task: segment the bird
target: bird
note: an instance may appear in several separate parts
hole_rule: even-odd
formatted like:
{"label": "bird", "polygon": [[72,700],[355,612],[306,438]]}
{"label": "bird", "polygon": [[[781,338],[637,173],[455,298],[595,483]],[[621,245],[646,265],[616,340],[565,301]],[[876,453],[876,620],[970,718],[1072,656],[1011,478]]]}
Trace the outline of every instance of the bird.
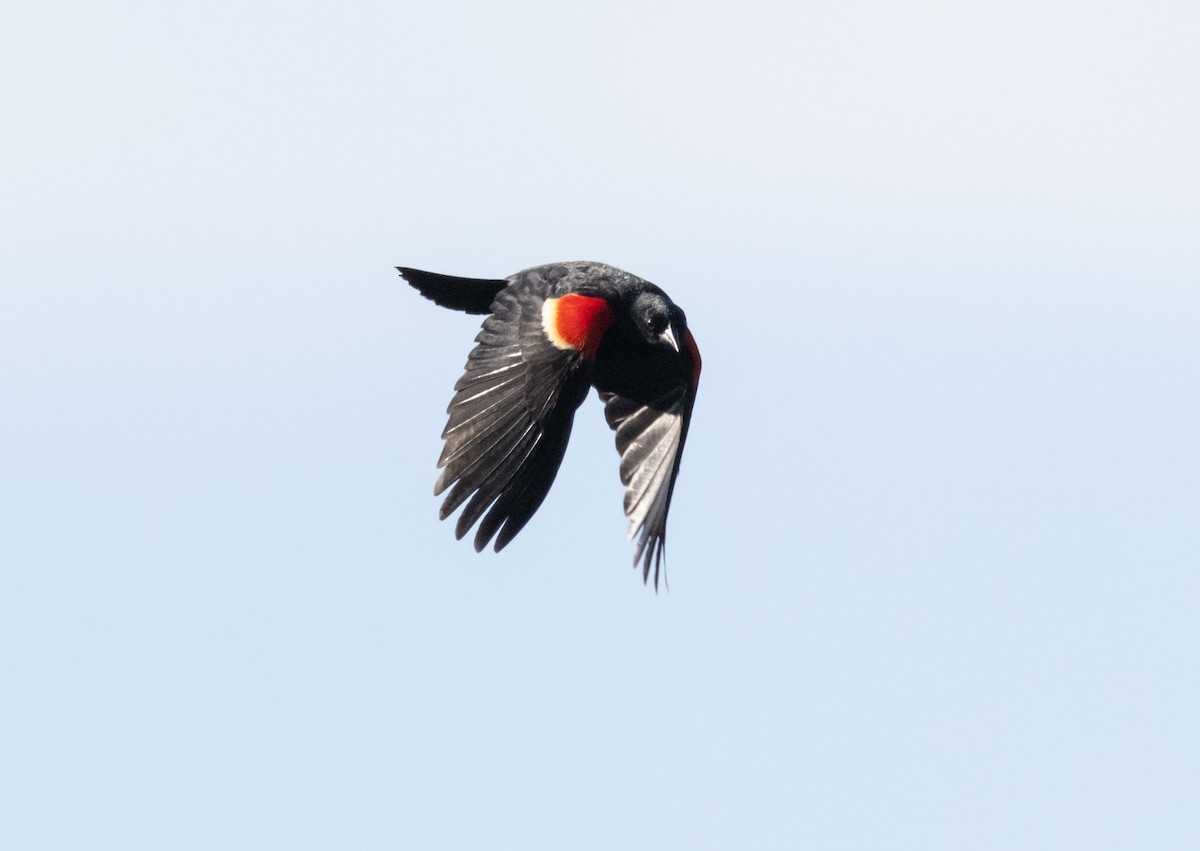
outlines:
{"label": "bird", "polygon": [[547,496],[564,456],[576,412],[593,386],[602,400],[608,425],[614,431],[630,542],[637,536],[633,564],[647,585],[652,567],[656,591],[664,558],[667,517],[689,429],[701,371],[701,357],[683,310],[656,285],[613,266],[588,260],[537,265],[502,279],[463,278],[397,266],[400,276],[422,295],[442,307],[485,317],[447,410],[435,497],[449,491],[439,510],[442,521],[465,504],[454,531],[460,540],[478,523],[473,546],[480,552],[493,540],[498,553],[524,528]]}

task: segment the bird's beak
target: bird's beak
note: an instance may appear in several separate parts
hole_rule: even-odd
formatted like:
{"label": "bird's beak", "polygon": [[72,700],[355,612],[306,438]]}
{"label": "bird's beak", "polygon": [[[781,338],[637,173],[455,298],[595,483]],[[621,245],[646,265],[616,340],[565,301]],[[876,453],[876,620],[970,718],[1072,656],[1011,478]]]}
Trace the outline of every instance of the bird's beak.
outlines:
{"label": "bird's beak", "polygon": [[680,352],[680,347],[677,339],[671,327],[669,325],[662,333],[660,336],[660,341],[664,342],[670,346],[676,353]]}

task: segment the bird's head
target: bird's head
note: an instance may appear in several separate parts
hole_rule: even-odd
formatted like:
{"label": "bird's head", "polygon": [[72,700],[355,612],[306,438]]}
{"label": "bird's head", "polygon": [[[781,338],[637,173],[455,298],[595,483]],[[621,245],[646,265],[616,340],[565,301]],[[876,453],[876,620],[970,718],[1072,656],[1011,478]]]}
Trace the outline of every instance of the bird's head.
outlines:
{"label": "bird's head", "polygon": [[682,310],[675,305],[661,293],[648,291],[637,294],[631,310],[634,323],[639,333],[647,343],[653,346],[662,346],[679,353],[682,341],[686,338],[686,318]]}

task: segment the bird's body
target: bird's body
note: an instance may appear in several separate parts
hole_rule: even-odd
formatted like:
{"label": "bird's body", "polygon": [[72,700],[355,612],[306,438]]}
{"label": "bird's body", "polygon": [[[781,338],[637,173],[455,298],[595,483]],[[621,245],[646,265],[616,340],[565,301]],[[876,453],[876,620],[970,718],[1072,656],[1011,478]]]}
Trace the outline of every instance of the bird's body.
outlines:
{"label": "bird's body", "polygon": [[478,522],[474,548],[481,550],[494,538],[497,552],[523,528],[545,498],[564,456],[575,412],[593,385],[598,391],[617,442],[631,539],[640,532],[634,562],[641,562],[646,580],[653,563],[656,587],[664,546],[667,514],[690,421],[701,368],[700,356],[682,311],[656,286],[624,271],[600,263],[572,262],[533,267],[505,279],[464,279],[398,267],[402,276],[424,295],[442,306],[486,316],[451,402],[435,495],[450,490],[441,508],[442,520],[465,503],[455,529],[460,539]]}

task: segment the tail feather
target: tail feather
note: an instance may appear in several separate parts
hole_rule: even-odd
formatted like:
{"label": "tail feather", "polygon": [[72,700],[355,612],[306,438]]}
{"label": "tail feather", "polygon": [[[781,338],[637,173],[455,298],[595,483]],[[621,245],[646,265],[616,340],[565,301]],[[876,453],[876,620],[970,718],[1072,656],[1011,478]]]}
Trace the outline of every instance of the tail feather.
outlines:
{"label": "tail feather", "polygon": [[396,267],[402,277],[425,297],[444,307],[474,314],[489,314],[492,303],[497,294],[507,286],[508,281],[504,280],[462,278],[423,271],[405,267]]}

